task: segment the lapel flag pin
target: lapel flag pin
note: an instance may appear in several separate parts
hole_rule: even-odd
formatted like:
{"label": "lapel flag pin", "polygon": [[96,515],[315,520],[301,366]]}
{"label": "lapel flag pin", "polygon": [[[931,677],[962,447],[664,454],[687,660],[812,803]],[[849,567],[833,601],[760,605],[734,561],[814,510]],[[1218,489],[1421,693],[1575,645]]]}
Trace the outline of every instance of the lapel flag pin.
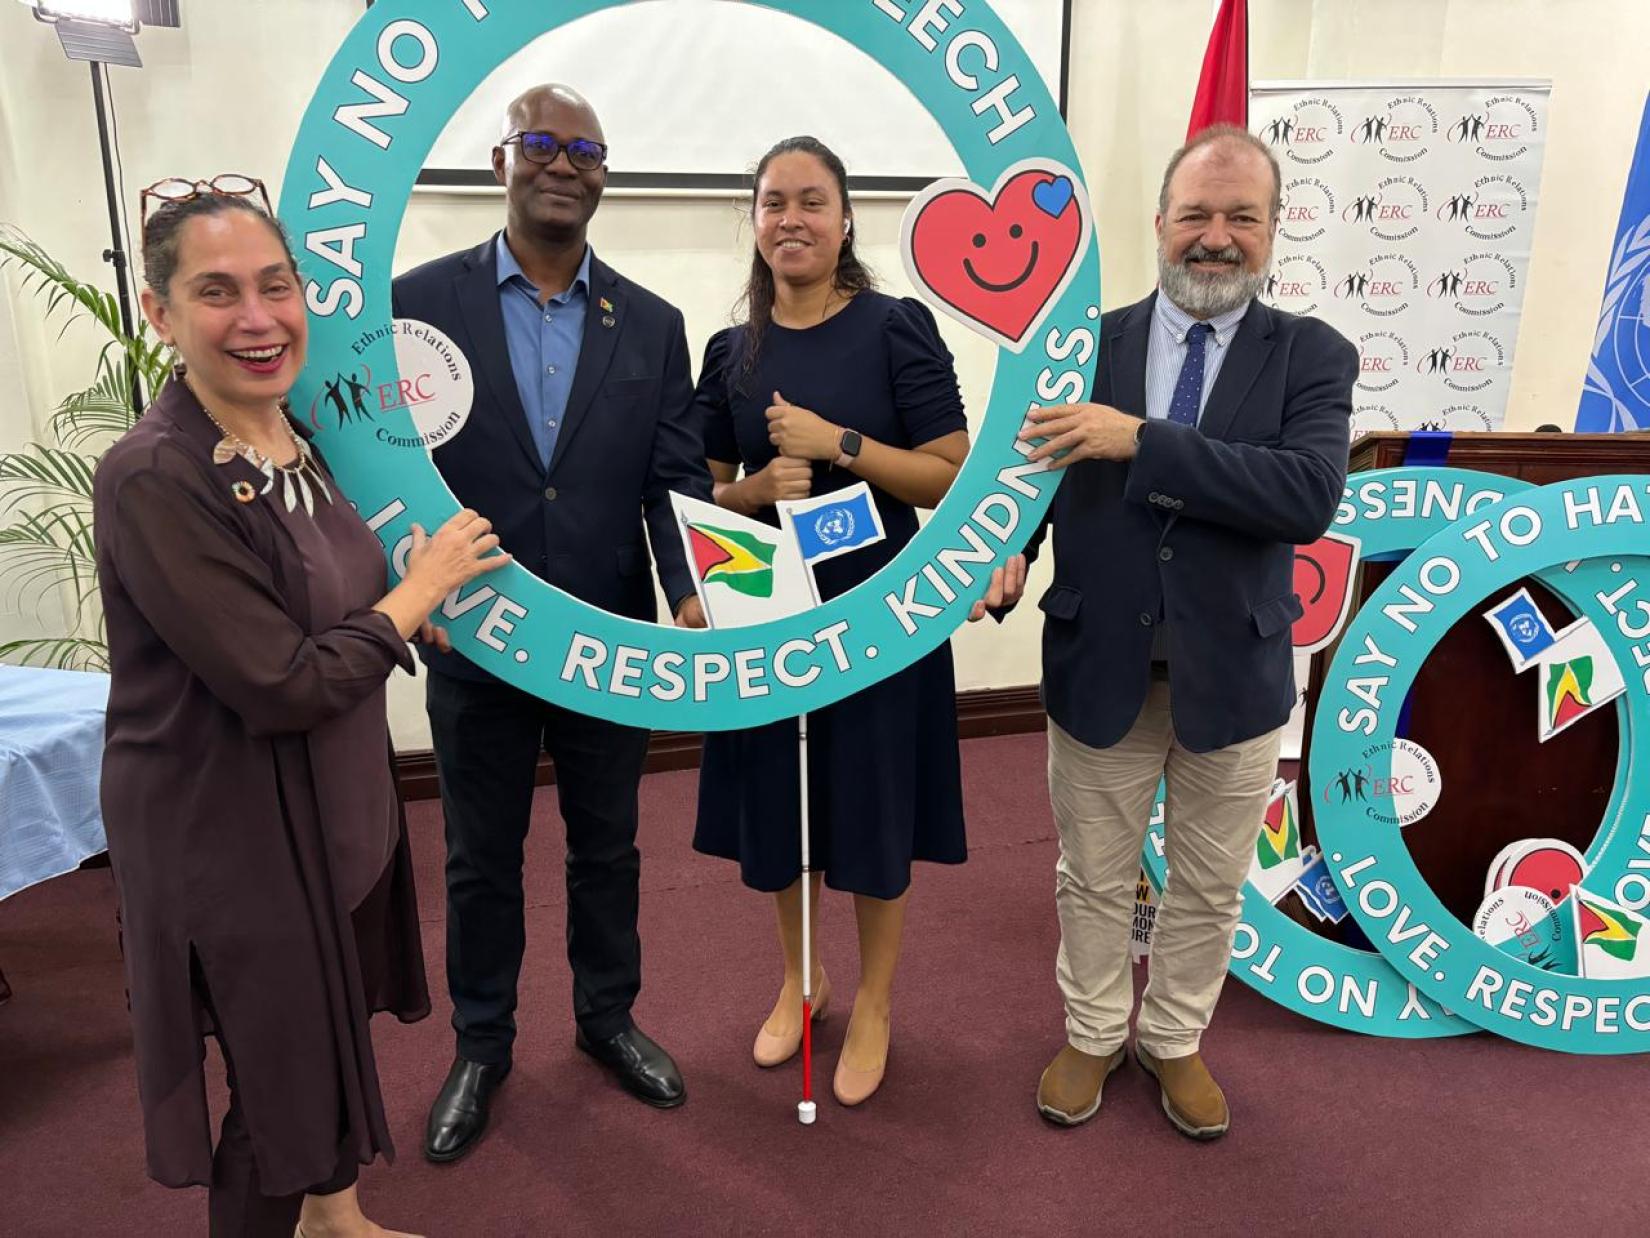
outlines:
{"label": "lapel flag pin", "polygon": [[600,308],[607,314],[612,314],[615,308],[613,303],[607,298],[602,296],[599,300]]}

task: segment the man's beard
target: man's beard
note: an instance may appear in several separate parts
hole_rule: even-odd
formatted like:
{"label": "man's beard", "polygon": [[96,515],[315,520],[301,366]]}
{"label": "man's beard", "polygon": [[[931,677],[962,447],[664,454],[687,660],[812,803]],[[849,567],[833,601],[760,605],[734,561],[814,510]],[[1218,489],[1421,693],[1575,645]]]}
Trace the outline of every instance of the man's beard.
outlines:
{"label": "man's beard", "polygon": [[[1207,249],[1199,243],[1190,247],[1178,261],[1170,261],[1160,245],[1158,252],[1159,281],[1162,292],[1180,308],[1197,317],[1207,319],[1235,310],[1257,296],[1265,286],[1271,267],[1271,255],[1257,272],[1245,270],[1242,252],[1233,245],[1217,251]],[[1216,274],[1196,272],[1188,265],[1194,261],[1227,261],[1233,264],[1229,270]]]}

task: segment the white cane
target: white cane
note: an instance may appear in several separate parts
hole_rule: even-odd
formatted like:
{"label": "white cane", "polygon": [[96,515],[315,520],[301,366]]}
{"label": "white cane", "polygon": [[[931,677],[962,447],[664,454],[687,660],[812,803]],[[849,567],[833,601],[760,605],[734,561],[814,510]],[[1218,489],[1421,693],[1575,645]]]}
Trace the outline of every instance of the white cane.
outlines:
{"label": "white cane", "polygon": [[814,1124],[817,1108],[812,1098],[811,1041],[812,1007],[811,978],[810,867],[808,771],[808,715],[804,713],[798,717],[798,740],[800,800],[801,912],[802,1020],[802,1098],[798,1105],[798,1121],[805,1125]]}

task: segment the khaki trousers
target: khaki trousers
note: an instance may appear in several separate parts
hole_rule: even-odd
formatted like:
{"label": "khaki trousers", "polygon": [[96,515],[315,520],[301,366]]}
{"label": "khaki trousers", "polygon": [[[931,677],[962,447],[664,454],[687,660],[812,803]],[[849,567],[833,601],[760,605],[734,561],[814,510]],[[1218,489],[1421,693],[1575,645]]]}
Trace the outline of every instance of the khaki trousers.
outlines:
{"label": "khaki trousers", "polygon": [[1055,890],[1062,935],[1056,970],[1065,1005],[1068,1041],[1079,1051],[1108,1056],[1125,1043],[1133,999],[1129,943],[1140,859],[1159,780],[1166,780],[1165,837],[1169,879],[1156,916],[1149,975],[1137,1026],[1137,1039],[1154,1057],[1173,1058],[1197,1052],[1227,974],[1233,934],[1240,918],[1242,890],[1277,767],[1281,729],[1221,750],[1195,754],[1174,739],[1167,679],[1154,679],[1138,720],[1115,746],[1096,750],[1049,723],[1049,787],[1061,845]]}

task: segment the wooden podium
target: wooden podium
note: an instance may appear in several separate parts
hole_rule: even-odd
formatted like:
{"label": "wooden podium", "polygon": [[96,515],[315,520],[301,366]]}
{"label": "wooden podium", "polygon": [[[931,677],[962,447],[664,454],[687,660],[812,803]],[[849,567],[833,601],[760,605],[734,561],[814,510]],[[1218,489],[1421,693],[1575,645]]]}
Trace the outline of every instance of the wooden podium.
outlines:
{"label": "wooden podium", "polygon": [[[1419,870],[1444,904],[1469,925],[1483,896],[1483,883],[1491,861],[1503,845],[1529,837],[1561,837],[1584,851],[1595,835],[1614,781],[1618,750],[1616,710],[1603,708],[1545,744],[1538,741],[1536,686],[1534,674],[1515,675],[1501,644],[1481,612],[1517,586],[1510,585],[1456,623],[1422,666],[1411,694],[1408,736],[1435,756],[1443,779],[1439,803],[1428,816],[1403,831]],[[1564,433],[1466,433],[1453,437],[1446,465],[1519,478],[1536,486],[1599,473],[1650,473],[1650,435],[1583,435]],[[1316,841],[1308,766],[1318,693],[1336,649],[1332,646],[1313,657],[1299,785],[1303,837]],[[1353,473],[1402,466],[1409,435],[1389,432],[1363,436],[1353,443],[1349,468]],[[1354,605],[1358,607],[1393,570],[1393,563],[1366,563],[1354,585]],[[1538,604],[1556,628],[1575,616],[1546,589],[1526,579]]]}

